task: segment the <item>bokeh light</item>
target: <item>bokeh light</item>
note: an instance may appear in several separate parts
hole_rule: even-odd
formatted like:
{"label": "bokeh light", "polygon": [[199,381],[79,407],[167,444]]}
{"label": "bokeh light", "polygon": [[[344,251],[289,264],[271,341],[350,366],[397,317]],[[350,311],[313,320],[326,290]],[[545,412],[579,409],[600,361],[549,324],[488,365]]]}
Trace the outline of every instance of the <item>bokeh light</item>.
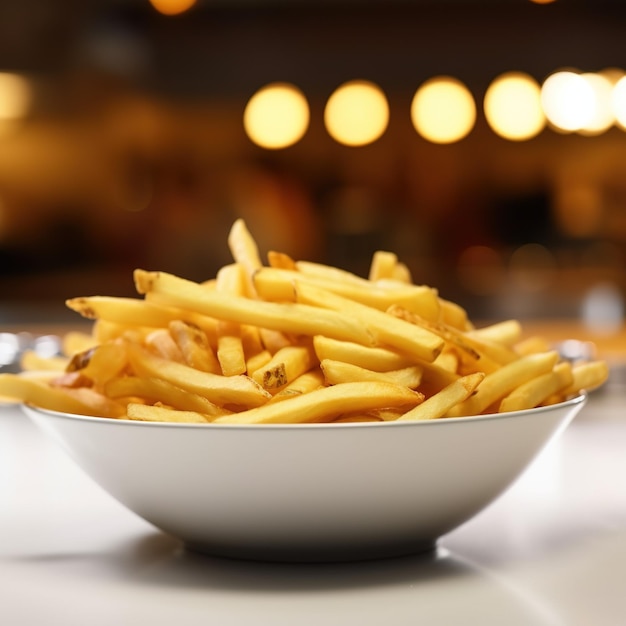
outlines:
{"label": "bokeh light", "polygon": [[28,80],[16,74],[10,73],[0,73],[0,120],[7,121],[20,119],[26,115],[30,106],[32,97],[30,84]]}
{"label": "bokeh light", "polygon": [[508,72],[498,77],[491,83],[486,92],[484,102],[484,112],[488,123],[495,132],[506,139],[520,141],[529,139],[539,134],[545,126],[546,121],[541,104],[541,89],[538,83],[529,75],[519,72]]}
{"label": "bokeh light", "polygon": [[272,83],[257,91],[250,99],[245,108],[243,121],[245,130],[248,136],[253,142],[262,147],[272,149],[281,149],[297,143],[304,135],[308,127],[310,119],[309,105],[303,93],[293,85],[285,83]]}
{"label": "bokeh light", "polygon": [[594,98],[593,112],[590,118],[584,126],[580,129],[580,133],[586,135],[597,135],[602,133],[609,129],[615,122],[615,117],[612,106],[612,94],[613,86],[609,78],[599,73],[584,73],[582,76],[590,86],[592,90]]}
{"label": "bokeh light", "polygon": [[619,286],[611,282],[603,282],[593,286],[584,296],[581,313],[582,320],[585,326],[597,334],[604,335],[611,335],[619,332],[623,325],[624,321],[625,307],[623,295]]}
{"label": "bokeh light", "polygon": [[472,94],[462,82],[453,77],[441,76],[430,79],[421,85],[416,92],[411,105],[411,120],[418,133],[428,140],[435,143],[446,144],[457,142],[467,136],[474,126],[476,119],[476,106]]}
{"label": "bokeh light", "polygon": [[387,128],[389,120],[389,106],[384,93],[377,85],[367,81],[356,80],[343,84],[332,93],[327,102],[324,113],[324,121],[327,131],[337,142],[352,146],[361,146],[369,144],[380,138]]}
{"label": "bokeh light", "polygon": [[544,112],[548,120],[556,129],[568,132],[578,131],[591,122],[594,116],[595,108],[595,95],[592,87],[586,79],[578,73],[571,71],[558,71],[546,78],[541,89],[541,99]]}
{"label": "bokeh light", "polygon": [[614,85],[612,93],[612,107],[615,117],[617,125],[626,131],[626,76],[624,76]]}
{"label": "bokeh light", "polygon": [[150,4],[160,13],[164,15],[177,15],[185,12],[192,8],[196,3],[197,0],[149,0]]}

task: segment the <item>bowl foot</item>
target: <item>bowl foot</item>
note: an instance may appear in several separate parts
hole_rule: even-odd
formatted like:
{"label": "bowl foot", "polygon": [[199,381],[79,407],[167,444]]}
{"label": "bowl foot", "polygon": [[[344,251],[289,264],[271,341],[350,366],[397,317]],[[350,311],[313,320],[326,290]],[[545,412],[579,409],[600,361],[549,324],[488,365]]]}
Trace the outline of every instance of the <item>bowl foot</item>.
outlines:
{"label": "bowl foot", "polygon": [[421,554],[428,555],[437,550],[437,541],[427,541],[398,543],[384,545],[280,546],[240,545],[222,545],[194,542],[184,542],[184,548],[189,551],[215,557],[254,561],[293,563],[324,563],[361,561],[401,557]]}

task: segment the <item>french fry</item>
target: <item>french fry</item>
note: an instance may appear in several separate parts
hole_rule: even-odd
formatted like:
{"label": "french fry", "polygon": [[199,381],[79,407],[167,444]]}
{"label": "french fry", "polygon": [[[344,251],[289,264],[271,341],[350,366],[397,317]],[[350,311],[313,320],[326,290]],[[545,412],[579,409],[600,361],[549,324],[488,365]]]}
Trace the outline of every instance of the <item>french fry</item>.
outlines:
{"label": "french fry", "polygon": [[255,272],[253,279],[256,291],[261,298],[271,301],[294,301],[297,297],[294,282],[298,281],[324,289],[359,303],[384,311],[388,309],[392,304],[399,303],[407,309],[433,321],[439,318],[440,312],[439,300],[435,291],[429,287],[401,284],[396,281],[385,283],[376,283],[364,280],[360,282],[353,280],[339,281],[315,275],[308,275],[298,271],[266,267]]}
{"label": "french fry", "polygon": [[372,256],[368,277],[370,281],[374,281],[386,278],[394,278],[394,271],[398,262],[398,258],[395,253],[381,250],[378,250]]}
{"label": "french fry", "polygon": [[482,341],[495,343],[512,348],[521,340],[522,332],[521,323],[517,320],[506,320],[501,322],[496,323],[477,329],[471,329],[466,332],[467,336]]}
{"label": "french fry", "polygon": [[149,406],[141,404],[129,404],[127,408],[127,415],[128,419],[137,421],[177,423],[198,424],[206,424],[210,422],[210,419],[200,413],[192,411],[187,411],[158,406]]}
{"label": "french fry", "polygon": [[572,384],[562,391],[565,397],[579,393],[581,390],[586,391],[591,391],[598,388],[606,382],[609,376],[609,368],[605,361],[580,362],[573,365],[572,370]]}
{"label": "french fry", "polygon": [[128,358],[125,344],[118,341],[102,344],[90,349],[83,353],[76,354],[72,359],[66,368],[68,372],[79,371],[84,376],[93,382],[94,385],[101,388],[107,381],[121,373],[128,364]]}
{"label": "french fry", "polygon": [[92,332],[88,333],[80,331],[68,331],[61,338],[62,343],[61,350],[62,354],[67,357],[71,357],[76,353],[85,351],[93,347],[99,343]]}
{"label": "french fry", "polygon": [[124,412],[123,407],[110,400],[101,402],[102,397],[98,395],[96,403],[96,395],[76,394],[71,389],[54,387],[46,382],[30,377],[7,373],[0,375],[0,398],[11,401],[15,401],[33,405],[45,409],[62,412],[92,416],[111,417],[120,417]]}
{"label": "french fry", "polygon": [[246,364],[246,368],[247,374],[251,376],[260,368],[264,366],[272,360],[272,353],[268,350],[263,350],[255,354],[247,359]]}
{"label": "french fry", "polygon": [[180,351],[186,364],[198,370],[210,372],[216,374],[221,372],[221,368],[219,363],[206,334],[202,329],[190,323],[179,320],[175,320],[169,323],[169,331]]}
{"label": "french fry", "polygon": [[185,363],[184,355],[170,333],[169,329],[159,329],[149,333],[145,338],[145,344],[156,354],[166,359],[181,363]]}
{"label": "french fry", "polygon": [[268,263],[270,267],[278,268],[280,269],[297,270],[296,262],[288,255],[284,253],[271,250],[268,253]]}
{"label": "french fry", "polygon": [[[217,327],[217,356],[223,375],[228,376],[235,376],[246,372],[246,361],[241,334],[241,324],[230,320],[218,320]],[[216,290],[221,293],[241,296],[245,293],[245,276],[242,264],[235,263],[230,265],[225,265],[218,271],[217,276]]]}
{"label": "french fry", "polygon": [[367,346],[348,341],[338,340],[321,335],[316,335],[312,341],[319,361],[326,359],[341,361],[372,370],[383,372],[410,366],[414,364],[415,360],[404,354],[382,347]]}
{"label": "french fry", "polygon": [[[398,305],[393,305],[388,309],[389,314],[433,333],[438,336],[458,353],[460,360],[459,370],[463,373],[471,372],[479,370],[488,373],[496,370],[503,364],[515,360],[516,355],[503,347],[498,348],[495,344],[491,349],[482,342],[468,337],[458,330],[441,323],[433,323],[410,311]],[[493,355],[499,358],[494,360]]]}
{"label": "french fry", "polygon": [[321,361],[320,366],[324,375],[326,384],[332,385],[346,382],[375,381],[386,382],[405,386],[411,389],[417,389],[421,383],[422,371],[420,367],[415,365],[400,369],[383,372],[378,372],[348,363],[327,359]]}
{"label": "french fry", "polygon": [[450,384],[438,392],[430,396],[426,400],[398,418],[398,421],[416,421],[436,419],[444,416],[456,405],[467,400],[484,378],[483,372],[477,372],[460,378]]}
{"label": "french fry", "polygon": [[69,361],[68,357],[62,356],[44,357],[40,355],[34,350],[25,350],[20,357],[20,367],[22,370],[35,371],[43,371],[48,370],[61,372],[65,370]]}
{"label": "french fry", "polygon": [[485,376],[483,380],[472,395],[464,401],[456,405],[448,411],[447,416],[456,417],[480,414],[507,395],[516,388],[530,380],[551,371],[558,361],[558,353],[553,352],[527,355]]}
{"label": "french fry", "polygon": [[248,376],[241,375],[228,377],[200,371],[181,363],[169,360],[153,355],[139,346],[128,345],[128,354],[130,363],[135,375],[146,377],[160,378],[189,392],[197,394],[220,406],[226,406],[233,405],[247,407],[253,407],[262,405],[272,396]]}
{"label": "french fry", "polygon": [[362,285],[365,279],[353,273],[343,269],[325,264],[302,260],[297,260],[295,263],[298,271],[306,275],[315,276],[321,278],[339,282],[354,282],[355,284]]}
{"label": "french fry", "polygon": [[545,338],[536,336],[532,336],[521,340],[514,345],[515,352],[521,356],[529,354],[546,352],[552,349],[552,348]]}
{"label": "french fry", "polygon": [[155,297],[171,305],[187,308],[218,319],[223,319],[283,332],[315,336],[321,334],[336,338],[354,341],[370,346],[373,340],[370,332],[361,323],[338,312],[300,303],[280,303],[256,301],[252,304],[248,298],[208,291],[197,283],[163,272],[149,272],[138,269],[134,274],[138,292],[143,294],[150,293]]}
{"label": "french fry", "polygon": [[88,319],[101,319],[121,325],[133,327],[167,328],[171,321],[178,320],[194,321],[194,316],[183,310],[176,309],[147,301],[131,298],[99,296],[73,298],[66,300],[66,306]]}
{"label": "french fry", "polygon": [[508,412],[528,409],[536,407],[541,404],[552,395],[560,392],[573,383],[573,377],[571,364],[567,362],[562,362],[555,365],[552,370],[529,381],[521,385],[512,391],[509,395],[502,399],[499,408],[499,412]]}
{"label": "french fry", "polygon": [[325,382],[323,374],[319,368],[314,368],[303,374],[279,390],[267,403],[272,403],[287,400],[296,396],[305,394],[324,386]]}
{"label": "french fry", "polygon": [[373,409],[397,406],[411,407],[423,400],[423,396],[403,386],[379,382],[358,382],[354,383],[345,383],[317,389],[305,394],[295,395],[287,401],[268,403],[260,407],[216,418],[215,424],[255,424],[278,423],[307,423],[334,420],[346,412],[346,407],[350,407],[351,412],[366,411]]}
{"label": "french fry", "polygon": [[296,282],[296,288],[298,302],[318,307],[323,307],[349,315],[362,323],[376,338],[380,343],[387,344],[412,356],[417,359],[432,362],[442,350],[444,345],[444,341],[432,332],[381,311],[305,283]]}
{"label": "french fry", "polygon": [[467,311],[458,304],[450,301],[443,298],[439,298],[440,312],[440,317],[439,321],[453,328],[463,331],[473,331],[473,326],[468,317]]}
{"label": "french fry", "polygon": [[265,389],[270,390],[274,390],[288,384],[311,369],[316,363],[315,354],[312,345],[308,344],[296,346],[287,346],[277,351],[269,361],[264,365],[255,370],[252,375],[253,379]]}
{"label": "french fry", "polygon": [[200,413],[208,417],[216,417],[230,412],[210,402],[207,398],[196,393],[192,393],[174,385],[166,380],[152,377],[122,376],[109,380],[105,385],[104,390],[106,395],[114,399],[135,398],[141,398],[149,403],[163,403],[175,409]]}
{"label": "french fry", "polygon": [[252,279],[254,273],[262,267],[262,263],[259,252],[258,246],[248,229],[244,220],[240,218],[235,221],[232,226],[228,236],[228,245],[235,262],[241,265],[244,271],[247,296],[252,297],[256,297],[256,293]]}

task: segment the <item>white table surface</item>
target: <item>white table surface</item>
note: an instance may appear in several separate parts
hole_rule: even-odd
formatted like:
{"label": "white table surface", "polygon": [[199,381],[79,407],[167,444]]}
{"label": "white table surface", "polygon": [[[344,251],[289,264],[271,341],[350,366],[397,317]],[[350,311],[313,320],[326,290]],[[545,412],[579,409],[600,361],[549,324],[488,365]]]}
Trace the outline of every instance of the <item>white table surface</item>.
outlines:
{"label": "white table surface", "polygon": [[85,626],[162,625],[328,625],[391,626],[409,624],[507,625],[624,626],[626,615],[626,389],[613,385],[595,394],[566,432],[549,446],[523,476],[500,499],[468,523],[443,538],[436,554],[368,562],[336,564],[276,564],[219,559],[185,552],[176,540],[163,534],[121,506],[90,479],[53,443],[48,441],[17,408],[0,407],[0,624],[4,626]]}

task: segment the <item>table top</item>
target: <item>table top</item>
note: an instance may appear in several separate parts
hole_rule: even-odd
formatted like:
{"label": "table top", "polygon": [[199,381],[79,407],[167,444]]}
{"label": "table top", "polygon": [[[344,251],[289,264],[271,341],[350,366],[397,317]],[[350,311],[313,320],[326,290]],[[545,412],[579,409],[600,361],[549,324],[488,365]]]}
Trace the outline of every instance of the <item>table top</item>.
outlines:
{"label": "table top", "polygon": [[623,410],[626,387],[613,382],[591,396],[587,405],[565,432],[544,451],[510,489],[482,513],[440,540],[438,550],[432,554],[365,562],[336,564],[279,564],[222,559],[186,552],[178,541],[160,532],[120,505],[90,479],[16,407],[0,407],[0,623],[8,626],[146,624],[294,625],[469,624],[491,625],[622,626],[626,621],[626,416]]}

